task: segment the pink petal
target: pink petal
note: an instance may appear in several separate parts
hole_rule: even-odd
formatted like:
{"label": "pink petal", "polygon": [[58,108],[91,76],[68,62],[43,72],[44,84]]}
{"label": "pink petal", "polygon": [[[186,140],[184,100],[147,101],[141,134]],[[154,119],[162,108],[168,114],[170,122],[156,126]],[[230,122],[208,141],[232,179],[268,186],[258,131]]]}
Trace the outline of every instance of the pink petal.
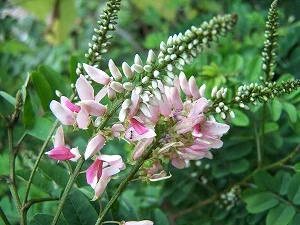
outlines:
{"label": "pink petal", "polygon": [[96,177],[97,182],[99,180],[102,174],[103,165],[103,161],[102,161],[98,159],[93,163],[92,163],[86,171],[86,176],[87,182],[90,186],[92,184]]}
{"label": "pink petal", "polygon": [[114,124],[111,129],[112,129],[113,132],[120,132],[125,131],[125,129],[123,125],[121,124]]}
{"label": "pink petal", "polygon": [[118,167],[114,166],[110,166],[103,169],[102,177],[103,179],[106,178],[110,177],[120,172],[120,169]]}
{"label": "pink petal", "polygon": [[83,100],[93,100],[94,98],[94,90],[92,86],[83,75],[80,75],[76,82],[76,88],[80,99]]}
{"label": "pink petal", "polygon": [[187,97],[191,98],[192,97],[192,93],[191,93],[189,88],[189,84],[186,78],[186,76],[182,71],[179,75],[179,80],[181,88]]}
{"label": "pink petal", "polygon": [[108,85],[111,80],[111,79],[108,74],[101,70],[84,63],[83,66],[88,75],[96,82],[100,84],[107,85]]}
{"label": "pink petal", "polygon": [[199,100],[193,102],[192,105],[192,109],[190,111],[189,116],[195,116],[200,114],[204,112],[208,106],[208,100],[205,98],[202,98],[198,99]]}
{"label": "pink petal", "polygon": [[70,151],[71,153],[75,155],[75,157],[71,159],[70,160],[70,161],[77,162],[77,161],[81,156],[79,152],[77,146],[76,148],[72,148]]}
{"label": "pink petal", "polygon": [[114,166],[122,170],[125,169],[125,164],[124,164],[121,156],[119,155],[102,155],[98,156],[98,159],[106,162],[111,166]]}
{"label": "pink petal", "polygon": [[135,116],[139,108],[140,96],[136,94],[136,91],[132,91],[131,98],[131,105],[129,109],[130,109],[130,110],[128,114],[129,117],[131,117]]}
{"label": "pink petal", "polygon": [[80,106],[85,109],[88,114],[96,116],[103,116],[106,112],[106,107],[103,105],[93,100],[82,100],[84,101],[80,101]]}
{"label": "pink petal", "polygon": [[80,111],[80,107],[77,106],[72,103],[67,97],[63,96],[61,96],[61,104],[69,109],[73,112],[79,113],[78,112]]}
{"label": "pink petal", "polygon": [[215,136],[222,135],[228,131],[230,127],[229,125],[216,122],[211,121],[207,121],[201,125],[201,130],[203,134],[206,134],[211,136]]}
{"label": "pink petal", "polygon": [[147,132],[148,130],[148,128],[143,124],[136,119],[135,118],[131,118],[130,121],[130,123],[136,132],[140,135],[141,135]]}
{"label": "pink petal", "polygon": [[90,122],[90,118],[88,113],[83,107],[79,112],[76,119],[78,127],[78,128],[83,129],[87,128]]}
{"label": "pink petal", "polygon": [[58,102],[54,100],[52,100],[50,104],[50,108],[53,113],[58,120],[64,125],[72,125],[76,123],[75,117],[71,110],[70,111],[67,107],[63,106]]}
{"label": "pink petal", "polygon": [[98,102],[100,102],[107,93],[107,87],[103,87],[98,93],[95,97],[95,101]]}
{"label": "pink petal", "polygon": [[56,132],[56,134],[54,140],[54,148],[64,146],[65,144],[64,138],[64,134],[62,125],[60,126],[59,126]]}
{"label": "pink petal", "polygon": [[195,125],[201,122],[206,117],[203,115],[198,115],[200,116],[196,116],[185,118],[179,121],[175,126],[178,134],[182,134],[186,133],[190,131],[192,132]]}
{"label": "pink petal", "polygon": [[163,94],[163,101],[158,101],[159,105],[159,110],[162,115],[166,117],[169,117],[171,114],[171,110],[172,106],[168,99],[167,98],[165,94]]}
{"label": "pink petal", "polygon": [[183,103],[182,103],[178,89],[176,87],[172,87],[170,90],[171,97],[171,101],[173,105],[176,110],[182,110],[183,108]]}
{"label": "pink petal", "polygon": [[87,146],[85,153],[85,159],[89,158],[90,157],[101,150],[103,147],[105,143],[105,138],[102,134],[98,134],[90,140]]}
{"label": "pink petal", "polygon": [[109,181],[111,180],[111,177],[109,177],[105,178],[101,177],[98,182],[94,188],[95,194],[93,200],[95,200],[99,198],[105,190]]}
{"label": "pink petal", "polygon": [[147,148],[149,146],[150,146],[154,139],[155,138],[150,138],[148,139],[144,139],[140,141],[139,141],[134,150],[133,159],[136,160],[142,155]]}
{"label": "pink petal", "polygon": [[196,81],[194,77],[192,75],[189,80],[189,88],[194,100],[196,100],[200,98],[200,96],[201,98],[200,93],[196,84]]}
{"label": "pink petal", "polygon": [[173,158],[171,162],[173,166],[179,169],[181,169],[185,168],[186,164],[184,160],[178,157],[174,158]]}
{"label": "pink petal", "polygon": [[75,157],[75,155],[70,152],[70,149],[64,146],[60,146],[62,147],[57,147],[45,153],[46,154],[51,158],[56,160],[63,161],[68,160]]}

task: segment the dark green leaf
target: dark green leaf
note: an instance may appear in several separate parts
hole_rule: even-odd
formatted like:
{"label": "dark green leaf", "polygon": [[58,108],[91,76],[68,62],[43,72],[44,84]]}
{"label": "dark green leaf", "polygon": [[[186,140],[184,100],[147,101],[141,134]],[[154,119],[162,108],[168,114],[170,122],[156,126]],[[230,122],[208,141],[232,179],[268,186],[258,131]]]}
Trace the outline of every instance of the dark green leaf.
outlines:
{"label": "dark green leaf", "polygon": [[250,82],[255,82],[259,79],[259,75],[260,77],[262,73],[262,60],[260,56],[256,56],[258,57],[254,57],[248,64],[245,71],[245,75],[249,83]]}
{"label": "dark green leaf", "polygon": [[276,207],[270,210],[267,216],[266,221],[266,225],[286,225],[291,221],[295,214],[295,210],[292,206],[288,206],[283,204],[281,204]]}
{"label": "dark green leaf", "polygon": [[241,145],[237,145],[233,147],[227,150],[226,149],[225,159],[228,160],[232,160],[239,159],[247,155],[251,152],[252,148],[252,146],[250,145],[243,145],[241,148]]}
{"label": "dark green leaf", "polygon": [[276,183],[277,192],[281,195],[286,195],[288,191],[288,189],[291,179],[291,175],[289,173],[281,171],[278,171],[278,172],[275,177]]}
{"label": "dark green leaf", "polygon": [[65,96],[71,95],[70,94],[70,85],[67,85],[67,84],[66,80],[62,77],[63,76],[48,66],[42,65],[43,66],[39,66],[38,71],[44,76],[48,82],[52,90],[52,93],[55,93],[56,90],[58,90]]}
{"label": "dark green leaf", "polygon": [[300,172],[300,162],[299,162],[294,165],[294,169],[296,172]]}
{"label": "dark green leaf", "polygon": [[275,179],[268,173],[264,171],[260,171],[256,173],[253,178],[254,179],[254,183],[260,188],[266,190],[274,190],[276,187],[275,183]]}
{"label": "dark green leaf", "polygon": [[77,65],[79,61],[78,57],[76,55],[72,55],[70,58],[69,69],[70,79],[71,83],[75,83],[78,77],[77,72],[76,74]]}
{"label": "dark green leaf", "polygon": [[[54,216],[46,214],[36,214],[32,220],[30,221],[29,225],[46,225],[51,224],[53,219],[54,219]],[[61,217],[56,224],[57,225],[67,225],[67,224]]]}
{"label": "dark green leaf", "polygon": [[286,111],[289,117],[291,122],[294,123],[297,121],[297,110],[294,105],[290,104],[292,103],[284,102],[283,105],[284,110]]}
{"label": "dark green leaf", "polygon": [[224,165],[217,165],[219,166],[214,166],[212,172],[214,177],[218,179],[224,177],[228,175],[230,171],[229,171],[228,167],[227,169]]}
{"label": "dark green leaf", "polygon": [[216,221],[220,221],[224,220],[227,215],[228,215],[228,211],[223,208],[216,207],[216,208],[213,214],[213,220]]}
{"label": "dark green leaf", "polygon": [[53,93],[51,88],[46,78],[39,72],[32,72],[31,76],[34,87],[37,92],[41,102],[44,111],[48,111],[49,109],[49,105],[51,101],[53,98]]}
{"label": "dark green leaf", "polygon": [[78,190],[74,189],[73,189],[70,194],[69,194],[65,204],[62,211],[65,219],[66,219],[67,223],[71,225],[88,225],[95,224],[95,221],[96,223],[98,217],[97,213],[93,207],[91,203],[83,193]]}
{"label": "dark green leaf", "polygon": [[277,205],[280,202],[275,198],[274,198],[273,194],[269,192],[264,192],[255,195],[248,199],[247,205],[246,209],[251,213],[257,213],[262,212],[271,208]]}
{"label": "dark green leaf", "polygon": [[[32,184],[36,186],[36,187],[49,194],[54,190],[53,182],[44,177],[39,171],[36,171],[34,178],[32,182]],[[26,181],[28,181],[31,173],[31,170],[27,169],[23,169],[21,170],[17,170],[16,173],[17,175]]]}
{"label": "dark green leaf", "polygon": [[227,57],[225,62],[226,70],[230,72],[235,72],[242,69],[244,64],[244,61],[241,55],[235,54],[231,55],[228,56],[230,57]]}
{"label": "dark green leaf", "polygon": [[271,114],[272,118],[274,121],[278,121],[279,117],[280,118],[282,111],[282,103],[277,99],[279,98],[275,98],[271,103],[270,101]]}
{"label": "dark green leaf", "polygon": [[3,91],[0,91],[0,96],[1,96],[6,100],[13,105],[16,105],[16,99],[7,93]]}
{"label": "dark green leaf", "polygon": [[245,172],[249,167],[249,163],[246,159],[243,159],[239,160],[231,161],[229,165],[230,167],[230,172],[233,174],[239,174]]}
{"label": "dark green leaf", "polygon": [[290,225],[299,225],[300,218],[300,214],[299,213],[295,215],[292,220],[289,224]]}
{"label": "dark green leaf", "polygon": [[70,176],[66,170],[62,168],[58,165],[57,164],[53,164],[41,161],[39,165],[39,168],[44,175],[55,182],[57,185],[63,188],[65,187],[68,181]]}
{"label": "dark green leaf", "polygon": [[246,114],[241,111],[237,109],[234,109],[235,117],[236,118],[232,119],[232,123],[237,126],[243,127],[248,126],[250,122],[249,119]]}
{"label": "dark green leaf", "polygon": [[42,140],[46,140],[47,137],[49,133],[52,128],[53,124],[50,120],[43,118],[37,118],[34,123],[32,128],[28,130],[27,131],[28,134],[33,136],[37,138]]}
{"label": "dark green leaf", "polygon": [[24,126],[26,129],[31,128],[33,124],[35,119],[35,115],[32,104],[30,94],[29,96],[29,92],[27,92],[27,93],[23,109],[23,116]]}
{"label": "dark green leaf", "polygon": [[292,178],[290,184],[289,183],[288,194],[288,199],[292,202],[297,205],[300,205],[300,173],[296,173]]}
{"label": "dark green leaf", "polygon": [[264,134],[266,134],[277,131],[279,128],[278,124],[274,122],[267,122],[269,123],[265,123],[264,130]]}
{"label": "dark green leaf", "polygon": [[160,209],[157,208],[153,210],[152,219],[152,221],[155,223],[153,224],[158,224],[169,225],[169,220],[165,213],[160,210]]}

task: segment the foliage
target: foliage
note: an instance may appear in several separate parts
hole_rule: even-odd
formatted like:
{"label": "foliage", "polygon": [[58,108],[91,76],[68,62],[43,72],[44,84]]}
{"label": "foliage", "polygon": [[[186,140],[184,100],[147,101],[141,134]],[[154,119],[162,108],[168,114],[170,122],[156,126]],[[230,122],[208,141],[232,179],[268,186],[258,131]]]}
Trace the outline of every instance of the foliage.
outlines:
{"label": "foliage", "polygon": [[[30,191],[26,197],[26,187],[39,154],[49,148],[48,143],[57,125],[48,107],[52,99],[58,100],[57,93],[66,96],[72,96],[77,75],[84,72],[81,63],[99,64],[102,70],[108,71],[107,62],[111,57],[118,66],[124,61],[131,65],[134,61],[132,52],[138,52],[146,62],[146,49],[152,48],[155,52],[159,52],[160,41],[167,40],[170,34],[181,32],[210,19],[213,15],[235,12],[238,16],[238,23],[229,35],[218,39],[218,43],[213,43],[190,64],[183,67],[187,77],[195,76],[198,86],[206,84],[206,95],[216,86],[228,89],[226,98],[221,100],[236,114],[233,119],[226,115],[226,121],[231,127],[229,133],[222,138],[224,145],[221,149],[213,150],[214,160],[204,159],[200,161],[193,161],[180,171],[169,164],[163,167],[173,176],[169,179],[145,184],[134,177],[127,188],[105,216],[106,220],[123,221],[149,219],[156,224],[184,225],[199,224],[262,224],[295,225],[300,223],[300,154],[300,89],[293,90],[291,79],[299,79],[299,17],[295,10],[298,1],[278,1],[280,27],[270,31],[278,34],[272,36],[271,43],[278,43],[277,56],[268,61],[261,57],[261,52],[275,53],[275,49],[270,49],[265,44],[265,22],[268,17],[269,1],[245,3],[239,0],[209,1],[170,0],[166,1],[123,1],[118,16],[118,27],[109,29],[114,38],[98,39],[104,33],[100,32],[102,24],[95,30],[98,13],[105,7],[103,2],[66,0],[60,1],[18,1],[12,0],[2,3],[3,13],[0,31],[0,90],[1,137],[0,164],[0,194],[0,208],[11,224],[19,224],[19,213],[9,188],[11,184],[8,178],[10,165],[9,152],[10,135],[4,118],[9,118],[9,124],[14,124],[13,135],[14,154],[18,156],[15,161],[17,186],[20,197],[26,203],[28,224],[50,224],[72,173],[77,169],[76,164],[65,162],[56,163],[44,156],[37,167]],[[62,210],[62,215],[56,224],[94,224],[97,220],[100,207],[97,201],[92,202],[93,190],[87,185],[84,174],[79,174]],[[121,140],[105,145],[105,153],[118,153],[131,164],[132,149],[125,141]],[[85,149],[91,131],[76,130],[68,136],[65,143]],[[129,165],[124,173],[119,173],[119,179],[110,181],[108,188],[99,201],[101,206],[107,205],[120,183],[129,174]],[[261,96],[252,101],[246,93],[252,84],[257,83]],[[99,36],[93,38],[94,44],[103,45],[107,51],[95,53],[93,44],[87,45],[94,32]],[[222,122],[222,114],[217,112],[217,121]],[[82,172],[89,166],[85,162]],[[91,49],[85,55],[87,47]],[[221,102],[216,100],[216,107]],[[111,102],[105,99],[110,107]],[[267,70],[263,65],[267,62]]]}

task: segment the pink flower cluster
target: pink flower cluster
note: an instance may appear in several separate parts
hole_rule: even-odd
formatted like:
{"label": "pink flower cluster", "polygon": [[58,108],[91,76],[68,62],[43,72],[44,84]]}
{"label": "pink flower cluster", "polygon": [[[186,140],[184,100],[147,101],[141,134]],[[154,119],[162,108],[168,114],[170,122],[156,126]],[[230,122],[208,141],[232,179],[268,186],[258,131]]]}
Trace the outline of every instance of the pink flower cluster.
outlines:
{"label": "pink flower cluster", "polygon": [[[168,177],[162,166],[162,161],[171,161],[172,165],[180,169],[185,167],[187,161],[213,157],[209,150],[220,148],[223,144],[220,137],[230,129],[228,125],[217,122],[212,115],[208,115],[208,110],[212,102],[204,97],[205,84],[198,89],[194,76],[188,80],[183,72],[179,76],[174,78],[174,87],[167,87],[161,82],[156,80],[156,86],[153,90],[154,94],[149,91],[141,94],[141,87],[133,87],[127,83],[121,84],[122,75],[110,59],[109,68],[113,76],[111,77],[103,71],[94,67],[84,64],[84,68],[91,80],[102,85],[102,89],[95,95],[94,89],[85,76],[81,75],[76,82],[76,90],[80,99],[75,105],[67,98],[62,96],[60,102],[52,101],[50,107],[53,113],[63,125],[71,125],[80,129],[86,129],[94,120],[93,125],[106,114],[106,107],[99,102],[107,95],[108,99],[112,100],[116,98],[118,93],[122,93],[126,90],[131,90],[131,97],[123,102],[119,115],[119,122],[112,124],[110,128],[104,129],[92,137],[88,143],[84,155],[85,159],[91,158],[95,161],[89,166],[86,172],[87,183],[95,190],[95,200],[103,193],[108,183],[114,175],[125,169],[125,165],[120,155],[107,155],[99,153],[107,141],[115,137],[122,137],[135,146],[132,157],[133,161],[142,156],[146,149],[155,142],[156,146],[151,155],[152,167],[143,168],[149,181],[157,181]],[[64,142],[62,125],[57,130],[53,149],[46,153],[55,160],[77,160],[80,156],[77,148],[68,148]],[[124,71],[128,79],[132,79],[130,67],[126,63]],[[184,102],[180,99],[181,91],[185,94],[186,98]]]}

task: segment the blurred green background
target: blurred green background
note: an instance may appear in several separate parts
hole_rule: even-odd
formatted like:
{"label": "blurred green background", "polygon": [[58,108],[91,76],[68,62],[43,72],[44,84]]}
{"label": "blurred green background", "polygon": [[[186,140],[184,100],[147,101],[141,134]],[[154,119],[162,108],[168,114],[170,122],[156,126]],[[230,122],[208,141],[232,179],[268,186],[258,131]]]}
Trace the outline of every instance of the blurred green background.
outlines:
{"label": "blurred green background", "polygon": [[[214,85],[227,87],[232,90],[243,84],[259,81],[258,77],[263,75],[261,68],[261,52],[263,47],[266,18],[271,1],[211,0],[124,0],[119,15],[118,25],[107,54],[103,55],[105,59],[101,64],[101,69],[107,69],[107,62],[111,57],[119,66],[124,61],[131,64],[136,53],[140,54],[143,60],[147,58],[148,49],[158,52],[160,41],[166,41],[169,36],[175,33],[183,32],[191,26],[198,26],[216,14],[237,13],[239,18],[238,23],[231,33],[202,54],[195,62],[185,68],[185,73],[189,76],[194,75],[199,85],[206,83],[210,91]],[[13,97],[25,82],[28,74],[37,71],[45,76],[49,86],[48,100],[57,98],[54,93],[56,89],[68,96],[71,91],[70,85],[74,78],[76,62],[85,62],[85,54],[102,10],[105,6],[106,1],[60,0],[3,0],[0,5],[0,113],[7,115],[13,111]],[[232,130],[224,139],[225,144],[223,148],[213,152],[215,160],[204,160],[200,163],[191,163],[190,167],[182,170],[176,170],[170,166],[169,170],[173,176],[170,180],[148,185],[137,182],[132,184],[115,207],[117,219],[129,220],[151,218],[158,224],[182,225],[201,224],[265,224],[266,212],[250,214],[245,208],[245,204],[240,198],[232,209],[224,210],[216,206],[217,200],[208,207],[193,210],[189,213],[175,219],[172,215],[200,202],[217,192],[224,189],[249,174],[255,167],[255,133],[260,132],[262,107],[253,107],[248,113],[235,108],[236,118],[232,123]],[[266,162],[271,163],[286,155],[300,140],[300,94],[299,90],[291,95],[280,98],[269,104],[265,122],[267,127],[267,137],[265,141]],[[300,52],[300,26],[299,17],[300,1],[296,0],[279,1],[279,45],[274,80],[285,80],[292,77],[299,78]],[[27,110],[32,110],[30,123],[25,116],[15,130],[17,141],[26,131],[28,135],[22,147],[21,156],[17,163],[17,169],[26,169],[18,175],[24,180],[31,168],[40,146],[51,126],[54,119],[46,105],[42,108],[35,86],[31,81],[28,85],[28,95],[31,99]],[[7,136],[4,123],[1,119],[0,126],[0,174],[8,174]],[[8,190],[4,184],[0,184],[1,205],[12,221],[16,221],[16,211],[12,205]],[[42,188],[37,183],[30,197],[44,196],[51,188],[51,195],[59,195],[60,188],[54,188],[48,179]],[[49,203],[33,207],[29,213],[29,220],[38,212],[53,214],[56,204]],[[86,143],[84,134],[76,133],[69,138],[76,145],[84,147]],[[123,151],[124,142],[116,142],[105,147],[107,152]],[[65,169],[65,164],[57,165],[45,158],[45,170]],[[79,178],[78,185],[86,195],[91,196],[92,191],[84,185],[84,176]],[[103,199],[104,203],[111,194],[118,181],[114,180]],[[298,210],[297,215],[289,224],[293,225],[300,224],[300,215]],[[41,175],[53,179],[41,166]],[[93,202],[94,207],[98,210],[97,203]],[[297,162],[300,158],[295,158],[292,162]]]}

